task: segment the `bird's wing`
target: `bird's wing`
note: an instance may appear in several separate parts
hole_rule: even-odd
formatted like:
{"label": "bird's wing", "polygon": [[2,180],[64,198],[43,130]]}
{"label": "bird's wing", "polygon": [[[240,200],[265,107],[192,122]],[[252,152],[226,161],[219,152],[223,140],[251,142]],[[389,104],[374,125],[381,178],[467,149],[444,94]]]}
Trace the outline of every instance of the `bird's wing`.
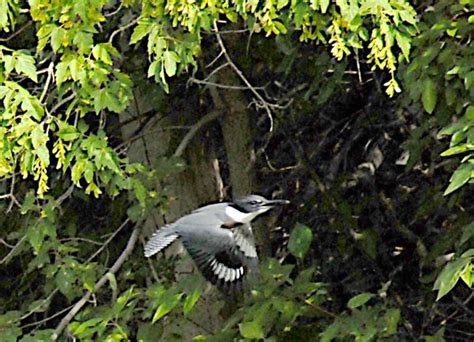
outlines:
{"label": "bird's wing", "polygon": [[222,220],[221,218],[202,211],[196,211],[176,221],[175,226],[175,230],[186,249],[196,263],[198,267],[205,277],[212,283],[224,288],[228,288],[234,286],[240,286],[241,282],[249,267],[256,265],[257,257],[253,236],[250,226],[245,225],[237,226],[231,229],[221,228]]}
{"label": "bird's wing", "polygon": [[250,224],[244,224],[236,226],[232,229],[234,236],[235,243],[239,251],[244,254],[245,257],[252,258],[257,258],[257,254],[255,245],[255,241],[251,226]]}

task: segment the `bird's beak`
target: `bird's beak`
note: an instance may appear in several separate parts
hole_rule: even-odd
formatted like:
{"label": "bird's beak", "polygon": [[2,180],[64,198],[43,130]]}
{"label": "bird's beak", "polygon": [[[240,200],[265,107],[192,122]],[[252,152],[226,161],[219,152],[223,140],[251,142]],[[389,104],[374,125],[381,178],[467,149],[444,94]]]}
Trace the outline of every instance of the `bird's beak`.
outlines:
{"label": "bird's beak", "polygon": [[288,204],[291,202],[288,200],[269,200],[263,204],[265,205],[263,206],[270,206],[283,205]]}

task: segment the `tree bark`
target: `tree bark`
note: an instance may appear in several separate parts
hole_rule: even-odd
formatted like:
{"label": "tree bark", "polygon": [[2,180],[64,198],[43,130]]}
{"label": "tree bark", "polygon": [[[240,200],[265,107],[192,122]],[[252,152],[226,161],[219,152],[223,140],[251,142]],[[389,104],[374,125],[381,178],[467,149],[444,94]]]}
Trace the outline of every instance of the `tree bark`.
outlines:
{"label": "tree bark", "polygon": [[[208,139],[206,127],[201,127],[183,151],[180,157],[185,161],[187,166],[184,171],[174,174],[157,184],[157,188],[170,199],[164,216],[158,212],[152,214],[145,222],[142,232],[147,239],[155,230],[206,203],[216,201],[222,191],[218,165],[212,145],[208,144]],[[162,158],[170,155],[170,151],[175,151],[185,135],[182,130],[171,130],[163,129],[169,126],[183,125],[183,117],[186,125],[192,125],[199,120],[199,116],[194,114],[192,106],[183,96],[183,108],[179,113],[170,108],[170,113],[158,114],[159,118],[156,125],[148,127],[141,133],[143,137],[133,143],[128,150],[129,160],[147,164],[153,166]],[[215,307],[221,297],[217,290],[212,287],[208,286],[200,301],[196,305],[191,316],[184,326],[179,327],[179,332],[182,336],[182,340],[188,341],[198,335],[206,335],[214,331],[224,322]],[[165,251],[167,256],[179,253],[183,256],[175,271],[178,279],[184,274],[191,272],[197,272],[194,264],[183,248],[180,243],[175,243]],[[135,102],[135,106],[131,106],[127,112],[122,114],[121,121],[125,121],[153,109],[148,106],[147,100],[150,95],[145,96],[138,94]],[[140,125],[140,121],[136,121],[123,127],[122,131],[125,141]],[[165,324],[161,341],[166,341],[175,333],[177,328],[172,324]],[[156,259],[152,258],[152,263],[156,265]],[[148,261],[143,257],[143,263]]]}

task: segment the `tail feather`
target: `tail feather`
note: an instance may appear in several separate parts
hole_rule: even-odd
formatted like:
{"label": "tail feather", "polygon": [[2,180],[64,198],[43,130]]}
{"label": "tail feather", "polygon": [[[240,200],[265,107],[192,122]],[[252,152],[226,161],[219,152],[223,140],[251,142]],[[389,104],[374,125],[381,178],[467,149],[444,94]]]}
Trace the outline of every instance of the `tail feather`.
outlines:
{"label": "tail feather", "polygon": [[173,231],[165,228],[166,229],[161,229],[154,233],[150,240],[146,244],[144,249],[144,253],[145,257],[150,257],[159,252],[171,244],[175,240],[180,236]]}

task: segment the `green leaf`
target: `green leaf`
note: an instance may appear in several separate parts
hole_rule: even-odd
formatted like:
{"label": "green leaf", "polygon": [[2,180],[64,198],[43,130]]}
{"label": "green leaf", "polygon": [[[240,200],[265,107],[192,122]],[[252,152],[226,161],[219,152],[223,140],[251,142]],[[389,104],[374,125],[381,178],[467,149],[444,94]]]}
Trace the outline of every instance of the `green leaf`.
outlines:
{"label": "green leaf", "polygon": [[16,63],[16,59],[11,55],[5,55],[3,58],[4,67],[7,74],[9,74],[14,68]]}
{"label": "green leaf", "polygon": [[90,182],[85,190],[85,193],[88,194],[93,193],[95,198],[99,198],[100,194],[102,194],[102,192],[98,186],[93,182]]}
{"label": "green leaf", "polygon": [[473,171],[474,167],[474,165],[467,163],[468,164],[463,164],[460,166],[458,168],[451,177],[449,186],[447,188],[444,193],[445,196],[453,192],[462,186],[470,180],[472,171]]}
{"label": "green leaf", "polygon": [[438,93],[437,92],[436,86],[433,80],[429,78],[423,82],[422,87],[423,87],[422,92],[422,100],[423,106],[426,112],[430,114],[432,114],[436,106]]}
{"label": "green leaf", "polygon": [[49,156],[49,152],[48,148],[44,145],[37,147],[36,151],[35,151],[38,157],[45,166],[49,165],[50,161]]}
{"label": "green leaf", "polygon": [[468,287],[472,287],[474,279],[473,276],[473,272],[474,266],[471,262],[471,264],[469,264],[461,274],[460,276],[461,278],[465,283]]}
{"label": "green leaf", "polygon": [[74,298],[75,292],[73,290],[76,280],[77,275],[73,271],[72,269],[66,267],[62,267],[56,274],[55,279],[56,284],[60,292],[66,296],[70,300]]}
{"label": "green leaf", "polygon": [[324,15],[326,13],[330,3],[330,0],[320,0],[321,11]]}
{"label": "green leaf", "polygon": [[55,27],[52,29],[51,36],[51,45],[54,52],[57,52],[62,45],[66,35],[66,31],[63,28],[59,27]]}
{"label": "green leaf", "polygon": [[470,260],[469,258],[461,258],[454,261],[450,262],[446,265],[438,276],[435,282],[433,289],[438,290],[438,294],[436,300],[437,301],[451,291],[458,281],[462,272],[464,271],[466,266],[469,264]]}
{"label": "green leaf", "polygon": [[472,248],[464,252],[461,256],[463,258],[469,258],[474,257],[474,248]]}
{"label": "green leaf", "polygon": [[97,326],[100,323],[105,319],[102,318],[94,318],[79,324],[79,322],[73,322],[78,324],[71,327],[71,331],[73,335],[79,335],[85,332],[88,328]]}
{"label": "green leaf", "polygon": [[148,19],[141,19],[138,21],[138,25],[134,28],[134,30],[130,39],[130,44],[135,44],[141,40],[148,34],[149,34],[152,28],[151,21]]}
{"label": "green leaf", "polygon": [[38,149],[41,146],[45,145],[48,140],[48,136],[47,135],[44,131],[42,125],[38,125],[32,130],[31,134],[31,138],[32,144],[34,149]]}
{"label": "green leaf", "polygon": [[23,74],[27,76],[36,83],[37,82],[36,67],[34,58],[31,56],[23,54],[18,54],[17,56],[17,60],[15,65],[15,69],[18,73]]}
{"label": "green leaf", "polygon": [[81,135],[74,126],[68,125],[65,127],[60,129],[57,134],[59,138],[65,141],[71,141],[75,140]]}
{"label": "green leaf", "polygon": [[457,154],[466,152],[467,151],[474,150],[474,146],[470,146],[469,144],[463,144],[461,145],[455,146],[450,148],[447,150],[442,152],[440,155],[443,157],[449,156]]}
{"label": "green leaf", "polygon": [[472,238],[474,237],[474,222],[471,222],[462,228],[462,232],[463,232],[461,237],[458,241],[458,246],[461,246]]}
{"label": "green leaf", "polygon": [[353,297],[348,301],[347,305],[349,309],[354,309],[363,305],[369,301],[369,300],[375,296],[374,294],[370,293],[362,293]]}
{"label": "green leaf", "polygon": [[199,299],[201,295],[202,291],[202,288],[198,287],[196,287],[190,295],[187,295],[183,305],[183,309],[184,315],[187,315],[192,309]]}
{"label": "green leaf", "polygon": [[255,321],[250,321],[252,322],[246,322],[239,324],[239,331],[242,337],[249,339],[263,339],[265,336],[264,332],[260,324],[259,323]]}
{"label": "green leaf", "polygon": [[177,62],[179,62],[179,57],[175,51],[166,50],[163,54],[164,66],[167,76],[171,77],[175,75],[177,70]]}
{"label": "green leaf", "polygon": [[305,256],[309,249],[312,241],[313,235],[311,229],[307,226],[298,223],[292,231],[288,244],[288,248],[291,254],[293,254],[295,257],[302,258]]}
{"label": "green leaf", "polygon": [[390,336],[396,333],[401,316],[401,313],[399,309],[392,308],[387,310],[386,314],[384,316],[386,323],[386,329],[385,336]]}
{"label": "green leaf", "polygon": [[465,116],[468,120],[474,120],[474,105],[471,105],[466,109]]}
{"label": "green leaf", "polygon": [[62,61],[56,65],[56,69],[55,76],[58,87],[65,81],[69,78],[70,74],[69,67],[69,63],[65,61]]}
{"label": "green leaf", "polygon": [[396,31],[396,40],[398,45],[402,51],[403,55],[407,61],[409,60],[409,56],[411,44],[411,39],[409,35],[405,33],[398,31]]}
{"label": "green leaf", "polygon": [[277,9],[279,10],[288,5],[289,1],[290,0],[278,0],[277,5]]}
{"label": "green leaf", "polygon": [[72,79],[75,81],[79,80],[79,75],[81,70],[81,66],[77,58],[73,58],[70,62],[69,64],[69,68]]}
{"label": "green leaf", "polygon": [[94,46],[92,50],[92,53],[95,59],[104,62],[105,64],[112,65],[112,60],[110,56],[109,51],[108,43],[102,43]]}
{"label": "green leaf", "polygon": [[179,293],[165,298],[164,302],[159,306],[152,319],[152,324],[154,323],[167,314],[174,308],[176,307],[180,300],[183,295],[183,293]]}
{"label": "green leaf", "polygon": [[146,198],[147,192],[146,188],[141,181],[134,179],[133,180],[133,187],[135,195],[141,206],[145,207],[146,202]]}
{"label": "green leaf", "polygon": [[464,81],[465,89],[468,90],[471,88],[474,83],[474,71],[469,71],[464,77]]}

